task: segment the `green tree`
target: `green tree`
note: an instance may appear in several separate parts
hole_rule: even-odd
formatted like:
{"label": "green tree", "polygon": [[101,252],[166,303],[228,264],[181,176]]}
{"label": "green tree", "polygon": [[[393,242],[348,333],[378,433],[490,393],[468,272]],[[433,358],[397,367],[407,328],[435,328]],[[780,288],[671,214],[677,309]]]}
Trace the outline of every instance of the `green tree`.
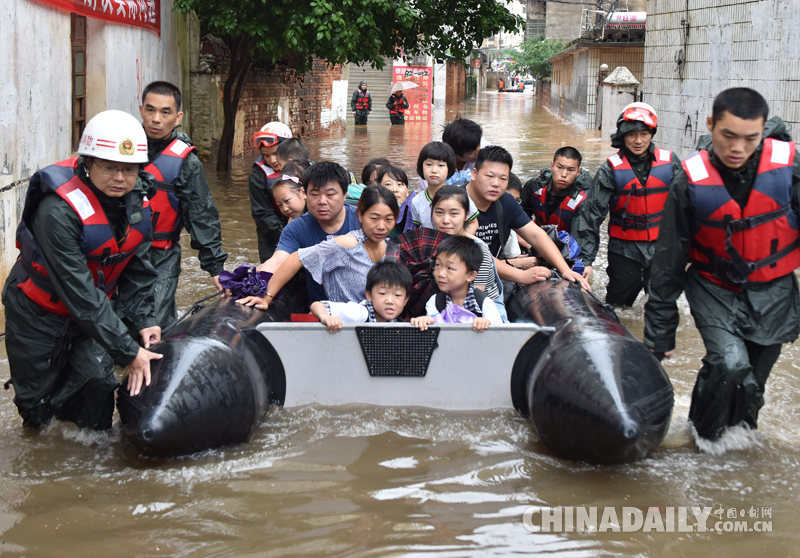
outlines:
{"label": "green tree", "polygon": [[550,76],[552,72],[552,63],[547,60],[562,51],[564,47],[560,39],[556,40],[547,40],[542,36],[538,36],[525,41],[521,44],[521,51],[516,56],[516,62],[511,68],[512,71],[523,74],[529,74],[536,79]]}
{"label": "green tree", "polygon": [[384,55],[393,59],[400,48],[408,55],[432,55],[438,58],[447,54],[462,62],[468,58],[474,46],[480,44],[484,38],[500,31],[521,32],[525,21],[510,13],[506,6],[508,0],[175,0],[175,10],[183,12],[195,10],[204,32],[219,37],[231,51],[230,73],[223,86],[224,125],[219,148],[217,170],[230,170],[231,164],[235,117],[241,92],[248,73],[254,63],[273,65],[280,62],[287,63],[301,72],[310,68],[313,56],[334,64],[354,63],[382,67]]}

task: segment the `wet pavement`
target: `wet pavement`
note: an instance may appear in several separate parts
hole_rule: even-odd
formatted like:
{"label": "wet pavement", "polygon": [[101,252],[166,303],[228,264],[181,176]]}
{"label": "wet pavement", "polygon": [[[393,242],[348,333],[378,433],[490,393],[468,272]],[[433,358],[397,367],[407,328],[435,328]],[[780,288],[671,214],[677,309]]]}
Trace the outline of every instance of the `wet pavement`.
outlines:
{"label": "wet pavement", "polygon": [[[118,424],[109,434],[96,434],[58,422],[39,432],[24,432],[9,391],[0,392],[0,551],[29,556],[499,556],[545,553],[554,556],[711,556],[746,557],[771,551],[780,556],[797,555],[800,478],[800,353],[795,345],[786,345],[768,383],[758,436],[739,435],[733,439],[743,447],[717,458],[697,450],[686,426],[690,394],[704,351],[683,297],[676,355],[666,366],[675,387],[676,403],[671,430],[662,446],[647,460],[628,466],[596,467],[554,459],[538,441],[529,423],[511,410],[477,413],[360,407],[328,408],[316,406],[272,412],[249,444],[166,462],[140,458],[121,442]],[[365,129],[349,124],[345,137],[308,140],[312,160],[335,160],[356,173],[373,157],[385,156],[413,174],[418,151],[458,111],[482,124],[487,139],[508,149],[515,158],[514,171],[524,182],[549,163],[556,148],[572,144],[584,154],[584,165],[592,174],[612,150],[595,132],[583,131],[535,104],[531,95],[487,93],[458,106],[435,112],[433,126],[390,127],[387,121],[372,120]],[[612,507],[661,508],[690,506],[729,510],[753,527],[752,509],[771,523],[772,533],[648,532],[529,533],[523,526],[522,513],[530,506]],[[239,161],[232,173],[218,174],[207,164],[207,172],[222,219],[225,249],[231,254],[228,268],[257,259],[257,246],[246,186],[251,161]],[[180,309],[214,291],[190,248],[185,248],[184,269],[179,290]],[[640,337],[643,327],[642,296],[633,308],[619,312],[623,323]],[[602,298],[606,283],[603,247],[592,286]],[[9,377],[4,350],[0,344],[0,377]]]}

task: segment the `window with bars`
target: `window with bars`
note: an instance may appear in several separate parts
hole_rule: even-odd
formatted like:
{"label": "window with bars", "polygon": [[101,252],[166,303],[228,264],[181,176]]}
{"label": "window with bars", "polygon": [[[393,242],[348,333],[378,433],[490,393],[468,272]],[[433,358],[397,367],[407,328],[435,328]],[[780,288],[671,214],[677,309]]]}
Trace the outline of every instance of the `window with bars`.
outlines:
{"label": "window with bars", "polygon": [[71,36],[72,70],[72,149],[77,151],[83,130],[86,124],[86,17],[72,13],[71,18]]}
{"label": "window with bars", "polygon": [[528,19],[526,29],[526,38],[529,40],[535,37],[540,36],[545,36],[546,32],[546,19]]}

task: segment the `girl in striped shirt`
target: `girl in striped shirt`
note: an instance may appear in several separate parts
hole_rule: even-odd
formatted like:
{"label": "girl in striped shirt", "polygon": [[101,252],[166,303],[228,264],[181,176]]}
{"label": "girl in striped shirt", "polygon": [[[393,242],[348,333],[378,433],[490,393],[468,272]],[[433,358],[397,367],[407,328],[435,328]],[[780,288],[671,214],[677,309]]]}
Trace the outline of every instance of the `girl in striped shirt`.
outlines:
{"label": "girl in striped shirt", "polygon": [[502,285],[497,272],[494,260],[488,247],[483,241],[466,231],[465,227],[468,222],[469,208],[469,198],[465,189],[457,186],[446,185],[437,191],[431,203],[431,219],[435,228],[440,231],[457,236],[463,236],[473,239],[481,249],[483,256],[483,260],[474,283],[475,288],[482,290],[493,300],[504,322],[508,322],[507,314],[503,300]]}
{"label": "girl in striped shirt", "polygon": [[364,188],[357,207],[357,215],[361,225],[360,229],[322,242],[307,248],[302,248],[288,257],[274,273],[264,297],[248,297],[241,299],[238,303],[266,310],[273,299],[295,274],[303,268],[319,283],[323,285],[327,300],[335,302],[360,302],[364,296],[367,275],[374,264],[383,260],[386,249],[386,241],[395,224],[399,209],[394,193],[385,187],[377,185]]}

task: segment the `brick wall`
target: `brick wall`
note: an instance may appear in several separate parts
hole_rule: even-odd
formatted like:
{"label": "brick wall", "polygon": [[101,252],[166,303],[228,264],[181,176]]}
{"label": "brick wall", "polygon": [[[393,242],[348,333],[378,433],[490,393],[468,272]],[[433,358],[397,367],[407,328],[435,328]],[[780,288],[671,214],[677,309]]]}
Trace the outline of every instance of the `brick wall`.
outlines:
{"label": "brick wall", "polygon": [[[304,74],[298,74],[293,68],[283,67],[268,69],[256,67],[251,69],[241,93],[234,146],[234,155],[251,155],[255,152],[251,140],[253,134],[269,121],[279,120],[288,124],[296,137],[307,138],[344,132],[344,105],[336,106],[337,85],[342,78],[342,66],[331,66],[315,58],[312,69]],[[215,73],[219,80],[219,96],[222,97],[222,90],[230,64],[230,52],[222,42],[212,37],[206,37],[201,47],[201,54],[212,54],[216,59]],[[346,82],[342,91],[346,96]]]}
{"label": "brick wall", "polygon": [[[795,132],[800,128],[800,11],[795,0],[695,0],[687,5],[684,0],[649,0],[647,8],[648,14],[643,86],[644,100],[653,106],[659,114],[659,129],[657,140],[662,147],[675,150],[682,158],[693,150],[699,137],[707,132],[705,120],[711,111],[713,99],[720,91],[730,87],[745,86],[759,91],[769,103],[772,115],[781,116]],[[685,61],[682,65],[675,61],[680,55]]]}
{"label": "brick wall", "polygon": [[460,64],[458,64],[448,61],[446,65],[446,105],[455,104],[467,98],[466,77],[466,73],[464,67]]}
{"label": "brick wall", "polygon": [[536,88],[537,102],[538,106],[549,107],[551,102],[551,78],[537,79]]}

